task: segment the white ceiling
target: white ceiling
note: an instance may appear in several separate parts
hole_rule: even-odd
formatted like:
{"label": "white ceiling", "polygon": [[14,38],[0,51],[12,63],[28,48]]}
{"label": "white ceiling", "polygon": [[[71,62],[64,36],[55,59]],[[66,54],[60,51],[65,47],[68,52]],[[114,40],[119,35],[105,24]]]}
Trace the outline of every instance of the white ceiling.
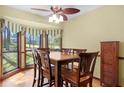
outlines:
{"label": "white ceiling", "polygon": [[[42,16],[46,18],[48,18],[49,15],[52,14],[52,10],[51,12],[47,12],[41,11],[31,10],[31,8],[37,8],[50,10],[51,5],[8,5],[8,7],[16,8],[16,9],[25,11],[38,15]],[[102,7],[98,5],[61,5],[62,9],[67,8],[76,8],[80,9],[80,12],[75,14],[69,15],[66,14],[69,20],[70,19],[71,19],[82,14],[84,14],[97,8]]]}

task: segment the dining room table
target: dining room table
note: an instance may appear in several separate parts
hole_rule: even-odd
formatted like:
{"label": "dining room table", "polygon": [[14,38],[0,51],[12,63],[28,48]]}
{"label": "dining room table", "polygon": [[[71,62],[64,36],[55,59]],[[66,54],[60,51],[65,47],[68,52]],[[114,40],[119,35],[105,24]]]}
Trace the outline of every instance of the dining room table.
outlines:
{"label": "dining room table", "polygon": [[69,53],[57,52],[59,51],[56,52],[52,51],[51,50],[50,55],[51,65],[52,63],[55,67],[55,87],[61,87],[62,86],[61,75],[62,67],[61,69],[62,65],[67,64],[74,61],[75,60],[79,60],[79,56],[77,54]]}

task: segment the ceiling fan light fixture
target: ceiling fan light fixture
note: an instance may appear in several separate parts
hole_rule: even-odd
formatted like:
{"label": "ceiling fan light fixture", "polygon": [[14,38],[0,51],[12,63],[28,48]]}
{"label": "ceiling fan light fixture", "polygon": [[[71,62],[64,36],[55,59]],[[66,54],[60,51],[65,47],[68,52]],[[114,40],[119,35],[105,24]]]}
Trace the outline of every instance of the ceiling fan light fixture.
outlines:
{"label": "ceiling fan light fixture", "polygon": [[49,22],[53,22],[58,23],[65,21],[64,20],[63,16],[59,15],[60,14],[56,15],[58,14],[53,14],[53,15],[49,17]]}
{"label": "ceiling fan light fixture", "polygon": [[61,22],[63,22],[64,21],[63,16],[60,15],[59,20]]}
{"label": "ceiling fan light fixture", "polygon": [[49,22],[53,22],[53,17],[49,17]]}
{"label": "ceiling fan light fixture", "polygon": [[53,14],[52,18],[54,19],[52,20],[57,20],[58,18],[56,14]]}

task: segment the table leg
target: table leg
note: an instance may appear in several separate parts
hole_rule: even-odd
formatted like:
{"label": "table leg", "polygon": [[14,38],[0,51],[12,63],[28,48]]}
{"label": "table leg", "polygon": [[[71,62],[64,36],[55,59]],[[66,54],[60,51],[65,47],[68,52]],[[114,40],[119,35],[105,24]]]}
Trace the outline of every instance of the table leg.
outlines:
{"label": "table leg", "polygon": [[61,66],[59,62],[56,62],[55,69],[55,87],[61,87]]}

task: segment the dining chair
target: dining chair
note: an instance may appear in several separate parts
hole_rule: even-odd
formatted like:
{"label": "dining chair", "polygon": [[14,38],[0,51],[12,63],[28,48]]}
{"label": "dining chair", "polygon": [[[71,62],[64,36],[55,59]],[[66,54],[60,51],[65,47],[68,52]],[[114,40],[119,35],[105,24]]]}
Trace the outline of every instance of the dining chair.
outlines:
{"label": "dining chair", "polygon": [[[37,66],[39,66],[38,63],[37,54],[35,49],[33,49],[32,52],[34,64],[34,74],[32,87],[34,87],[34,86],[36,82],[36,81],[39,82],[39,78],[38,80],[37,78],[37,73],[38,75],[37,71],[39,67]],[[39,84],[38,82],[37,85],[38,88]]]}
{"label": "dining chair", "polygon": [[92,87],[92,82],[94,69],[96,61],[96,60],[98,53],[99,52],[93,52],[89,53],[80,53],[79,55],[80,59],[79,61],[78,68],[74,70],[71,70],[67,68],[62,69],[62,76],[63,80],[71,84],[71,86],[79,87],[83,86],[87,86],[89,84],[90,87]]}
{"label": "dining chair", "polygon": [[[41,80],[40,78],[41,82],[41,86],[48,84],[49,84],[50,88],[53,84],[54,85],[55,78],[54,71],[54,67],[55,66],[51,65],[50,56],[49,58],[50,51],[47,50],[47,51],[43,49],[37,49],[38,57],[38,61],[40,64],[40,69],[39,70],[41,74],[41,78],[40,76]],[[43,84],[44,82],[44,78],[47,78],[48,79],[48,83]]]}
{"label": "dining chair", "polygon": [[86,49],[73,49],[73,53],[76,54],[84,53],[88,50]]}
{"label": "dining chair", "polygon": [[[80,53],[84,53],[88,50],[86,49],[73,49],[73,54],[75,55],[79,55]],[[75,68],[73,69],[77,68],[78,64],[78,61],[80,60],[74,60],[71,65],[71,68]]]}
{"label": "dining chair", "polygon": [[63,54],[70,54],[71,52],[71,48],[62,48],[61,51]]}

